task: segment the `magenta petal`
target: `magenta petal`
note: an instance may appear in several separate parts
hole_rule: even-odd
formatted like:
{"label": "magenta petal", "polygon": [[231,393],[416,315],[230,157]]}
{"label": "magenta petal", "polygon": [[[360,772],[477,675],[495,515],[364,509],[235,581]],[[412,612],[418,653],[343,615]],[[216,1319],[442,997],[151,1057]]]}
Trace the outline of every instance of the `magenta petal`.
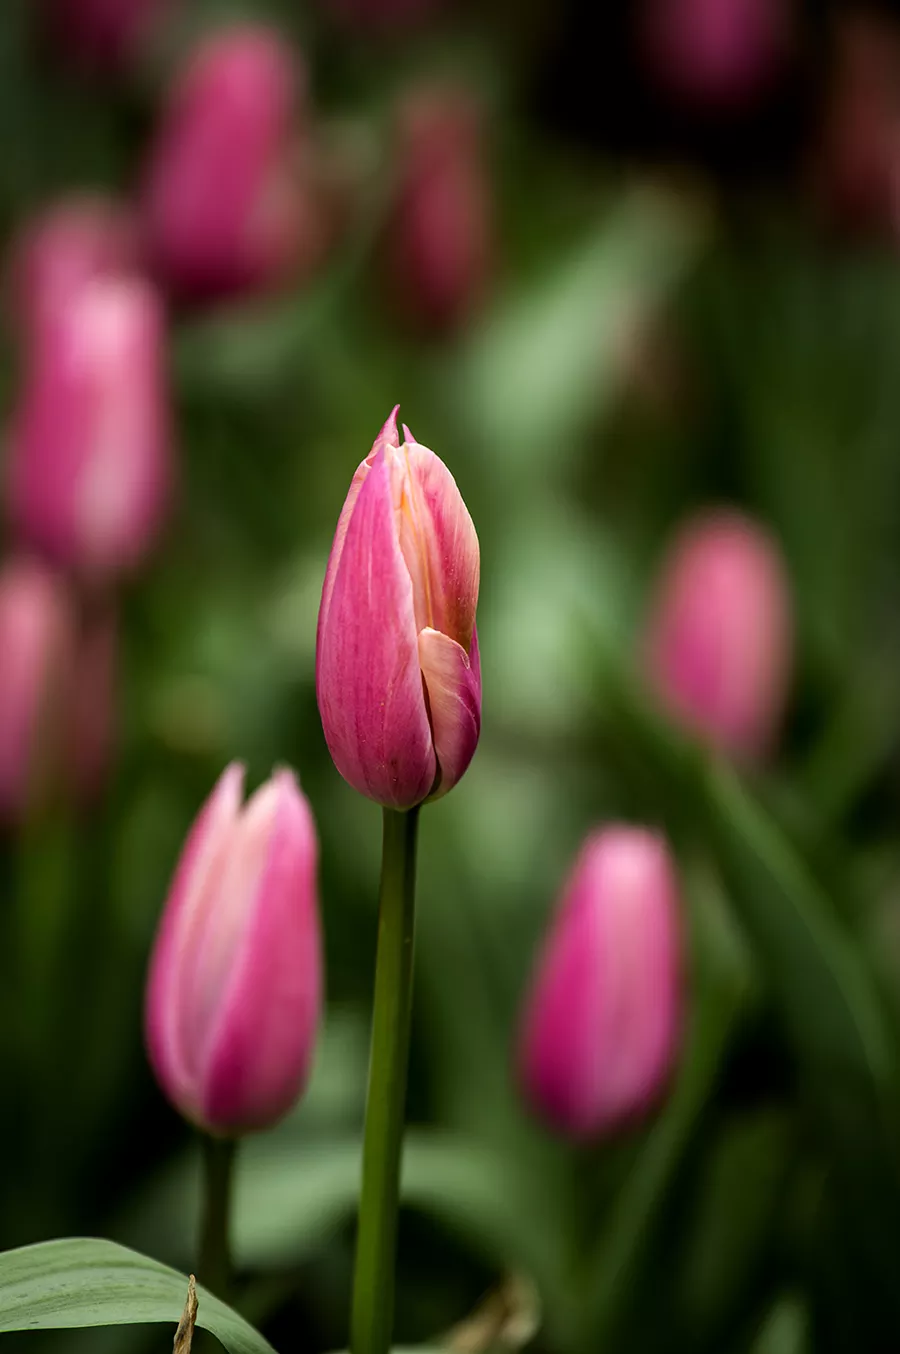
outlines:
{"label": "magenta petal", "polygon": [[600,1134],[638,1116],[660,1092],[670,1072],[680,1034],[680,933],[676,886],[668,850],[661,838],[643,829],[615,827],[593,835],[586,844],[574,868],[545,944],[525,1015],[520,1052],[521,1075],[527,1095],[537,1110],[559,1129],[579,1138]]}
{"label": "magenta petal", "polygon": [[428,695],[433,737],[439,772],[438,784],[431,797],[436,799],[454,787],[465,772],[474,754],[479,739],[481,719],[481,679],[476,636],[473,631],[473,662],[459,644],[436,630],[426,629],[419,634],[419,659]]}
{"label": "magenta petal", "polygon": [[357,790],[389,808],[408,808],[426,798],[434,783],[436,765],[420,670],[411,581],[398,542],[390,473],[383,451],[378,453],[362,483],[344,533],[339,562],[331,584],[329,601],[320,618],[317,651],[317,696],[327,744],[339,772]]}
{"label": "magenta petal", "polygon": [[419,602],[417,613],[419,628],[433,628],[455,640],[469,653],[478,599],[480,567],[479,543],[472,520],[453,477],[439,457],[422,445],[412,442],[405,445],[406,466],[415,522],[414,543],[401,540],[414,584],[419,573],[427,574],[427,582],[416,588],[417,599],[425,596],[427,600]]}
{"label": "magenta petal", "polygon": [[[158,1079],[169,1097],[185,1115],[198,1122],[202,1117],[197,1078],[198,1052],[182,998],[184,969],[193,957],[190,936],[208,915],[208,902],[216,886],[240,809],[244,768],[235,762],[226,769],[193,826],[179,860],[157,936],[151,960],[147,992],[145,1034],[149,1058]],[[189,973],[188,990],[193,990],[199,977]]]}
{"label": "magenta petal", "polygon": [[204,1061],[203,1118],[223,1133],[268,1127],[290,1109],[305,1085],[311,1065],[322,1000],[322,966],[317,904],[317,844],[311,812],[291,772],[283,771],[275,777],[276,808],[266,835],[264,868],[246,908],[247,924],[235,953],[237,964],[229,978]]}

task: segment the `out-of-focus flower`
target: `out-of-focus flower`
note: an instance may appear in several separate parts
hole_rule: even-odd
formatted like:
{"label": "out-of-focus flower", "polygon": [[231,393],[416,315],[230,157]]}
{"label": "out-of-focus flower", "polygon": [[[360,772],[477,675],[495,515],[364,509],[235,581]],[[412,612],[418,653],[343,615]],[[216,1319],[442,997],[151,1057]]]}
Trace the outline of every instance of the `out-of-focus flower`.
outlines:
{"label": "out-of-focus flower", "polygon": [[535,1111],[560,1132],[578,1138],[596,1137],[637,1118],[652,1105],[669,1079],[679,1045],[682,1020],[679,899],[674,868],[667,845],[659,835],[642,828],[614,825],[592,834],[586,842],[571,873],[541,951],[524,1010],[519,1045],[519,1074],[524,1093]]}
{"label": "out-of-focus flower", "polygon": [[480,116],[470,96],[460,91],[435,89],[418,94],[408,101],[400,115],[396,197],[387,232],[387,276],[398,308],[412,323],[427,329],[452,329],[470,318],[485,295],[492,264],[492,197]]}
{"label": "out-of-focus flower", "polygon": [[243,768],[234,764],[225,771],[191,831],[178,864],[151,959],[146,1006],[146,1038],[151,1063],[163,1091],[184,1116],[206,1130],[226,1137],[269,1127],[289,1110],[306,1084],[312,1061],[322,1001],[322,968],[317,893],[317,837],[310,809],[292,773],[280,770],[243,805]]}
{"label": "out-of-focus flower", "polygon": [[141,252],[137,219],[127,207],[111,199],[85,196],[64,200],[27,224],[13,247],[10,274],[11,303],[15,320],[30,338],[37,337],[49,318],[66,308],[85,284],[100,277],[118,277],[135,274],[140,268]]}
{"label": "out-of-focus flower", "polygon": [[896,234],[900,228],[900,30],[895,23],[871,13],[846,14],[839,22],[836,34],[834,67],[831,78],[824,124],[813,167],[814,186],[827,211],[841,223],[859,229]]}
{"label": "out-of-focus flower", "polygon": [[92,582],[139,564],[153,543],[168,505],[171,485],[170,410],[165,365],[164,320],[155,290],[141,280],[103,280],[86,284],[46,322],[27,366],[25,384],[10,432],[8,494],[12,522],[22,540]]}
{"label": "out-of-focus flower", "polygon": [[150,255],[162,278],[179,294],[189,297],[213,297],[271,286],[291,275],[310,253],[310,227],[317,228],[295,133],[306,81],[299,61],[284,40],[269,28],[246,24],[220,31],[197,50],[175,83],[149,162],[144,195],[144,213]]}
{"label": "out-of-focus flower", "polygon": [[318,703],[328,747],[340,773],[357,791],[388,807],[404,809],[447,792],[462,777],[474,753],[480,732],[481,678],[475,619],[479,585],[479,544],[472,521],[450,472],[433,452],[417,443],[404,425],[405,442],[400,443],[394,410],[354,477],[339,520],[325,579],[318,624],[316,678]]}
{"label": "out-of-focus flower", "polygon": [[5,564],[0,572],[0,794],[0,815],[7,821],[22,820],[45,799],[60,769],[60,750],[67,719],[67,684],[74,651],[74,621],[65,585],[53,573],[35,561],[20,559]]}
{"label": "out-of-focus flower", "polygon": [[684,102],[710,107],[733,108],[753,102],[773,84],[781,72],[790,41],[792,16],[789,0],[645,0],[639,14],[640,42],[646,61],[659,85]]}
{"label": "out-of-focus flower", "polygon": [[701,515],[689,521],[678,535],[666,559],[648,625],[646,657],[651,685],[670,714],[726,752],[741,758],[756,758],[771,748],[786,702],[791,656],[791,607],[786,571],[776,543],[760,525],[734,512],[721,511]]}
{"label": "out-of-focus flower", "polygon": [[152,40],[159,25],[174,0],[44,0],[48,23],[61,51],[72,65],[89,72],[118,72],[134,64]]}

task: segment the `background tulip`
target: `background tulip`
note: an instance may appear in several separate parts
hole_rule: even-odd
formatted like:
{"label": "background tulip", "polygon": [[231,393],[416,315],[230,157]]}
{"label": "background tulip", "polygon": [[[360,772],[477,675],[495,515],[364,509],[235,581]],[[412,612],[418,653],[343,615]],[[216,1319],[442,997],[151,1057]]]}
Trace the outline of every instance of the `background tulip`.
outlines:
{"label": "background tulip", "polygon": [[400,119],[396,198],[387,234],[388,275],[397,305],[413,322],[426,328],[447,329],[462,323],[473,313],[486,292],[492,255],[491,184],[485,157],[480,114],[471,97],[462,91],[437,89],[419,93],[404,106]]}
{"label": "background tulip", "polygon": [[47,794],[59,766],[60,740],[67,727],[66,696],[75,644],[75,627],[69,599],[62,581],[36,561],[21,559],[5,564],[0,572],[0,792],[0,813],[7,821],[20,819]]}
{"label": "background tulip", "polygon": [[405,809],[450,789],[462,776],[474,753],[480,730],[481,680],[475,619],[479,582],[479,549],[474,527],[451,474],[435,454],[414,440],[406,427],[402,446],[397,431],[396,408],[354,477],[340,517],[325,578],[318,626],[316,679],[318,703],[328,746],[339,772],[360,792],[388,807]]}
{"label": "background tulip", "polygon": [[681,1023],[679,903],[673,865],[664,839],[645,829],[616,825],[595,833],[587,840],[571,874],[541,952],[524,1011],[519,1052],[520,1076],[525,1095],[534,1109],[560,1132],[579,1138],[603,1134],[642,1113],[657,1096],[670,1076],[679,1040]]}
{"label": "background tulip", "polygon": [[304,82],[296,56],[273,30],[247,24],[220,31],[199,48],[175,83],[150,159],[144,196],[146,230],[151,257],[162,278],[180,295],[216,296],[269,285],[289,275],[306,240],[308,206],[302,192],[294,138]]}
{"label": "background tulip", "polygon": [[650,680],[662,704],[672,715],[728,753],[748,759],[763,754],[773,742],[786,700],[790,663],[791,637],[790,599],[785,569],[777,545],[762,527],[736,513],[720,512],[698,516],[679,533],[666,559],[648,625],[646,652]]}
{"label": "background tulip", "polygon": [[148,284],[134,280],[97,280],[83,287],[46,324],[26,368],[25,383],[11,431],[8,489],[10,514],[20,538],[86,578],[105,578],[138,564],[154,542],[167,507],[171,486],[170,414],[165,365],[163,315],[158,298]]}
{"label": "background tulip", "polygon": [[289,1110],[306,1083],[312,1060],[322,997],[322,980],[316,880],[317,842],[311,811],[291,772],[279,771],[242,806],[243,768],[234,764],[225,771],[191,831],[176,871],[152,957],[146,1003],[146,1035],[150,1059],[163,1091],[187,1118],[211,1132],[229,1136],[270,1126]]}
{"label": "background tulip", "polygon": [[643,44],[648,61],[659,81],[674,94],[690,102],[714,106],[739,106],[756,98],[778,76],[788,44],[790,25],[789,0],[645,0],[641,17]]}
{"label": "background tulip", "polygon": [[140,267],[141,251],[137,219],[127,207],[114,199],[86,195],[64,200],[26,223],[13,247],[10,274],[11,301],[14,318],[32,340],[37,342],[45,325],[59,312],[65,309],[85,284],[99,277],[119,277],[136,273]]}

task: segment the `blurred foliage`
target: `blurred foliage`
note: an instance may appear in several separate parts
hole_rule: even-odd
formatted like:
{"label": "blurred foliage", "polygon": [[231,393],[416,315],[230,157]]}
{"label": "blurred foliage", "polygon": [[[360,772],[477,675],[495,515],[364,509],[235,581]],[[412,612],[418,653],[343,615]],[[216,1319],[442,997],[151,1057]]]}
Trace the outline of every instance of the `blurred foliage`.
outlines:
{"label": "blurred foliage", "polygon": [[[514,1277],[535,1293],[536,1350],[784,1354],[895,1348],[900,1321],[899,933],[900,571],[900,257],[894,244],[824,230],[766,117],[755,140],[743,124],[726,175],[702,137],[674,149],[694,172],[672,175],[670,138],[609,133],[608,92],[592,120],[571,91],[558,117],[544,91],[569,80],[565,57],[587,20],[579,5],[472,6],[385,46],[353,38],[313,5],[244,3],[226,11],[272,16],[307,52],[316,100],[367,165],[363,206],[320,276],[295,293],[177,317],[172,352],[181,457],[181,506],[158,558],[125,595],[121,755],[104,804],[73,821],[58,812],[2,844],[4,1160],[0,1239],[6,1248],[61,1235],[104,1235],[181,1268],[192,1263],[198,1184],[197,1148],[151,1082],[141,1047],[141,992],[149,947],[182,835],[226,760],[243,758],[255,783],[278,761],[296,766],[320,824],[330,1011],[310,1095],[284,1126],[247,1144],[239,1169],[235,1239],[242,1311],[281,1349],[329,1350],[345,1344],[374,941],[379,814],[339,780],[324,747],[314,696],[314,630],[324,564],[347,483],[392,405],[452,467],[481,535],[484,732],[475,764],[456,792],[423,814],[416,1007],[399,1265],[398,1343],[438,1343]],[[528,1121],[510,1072],[518,1004],[562,874],[586,829],[618,815],[665,826],[681,858],[691,943],[688,1045],[670,1097],[647,1127],[611,1144],[571,1150]],[[771,524],[789,560],[798,633],[790,724],[774,764],[747,782],[668,730],[644,701],[633,661],[646,593],[663,543],[683,512],[710,501],[734,501]],[[439,341],[404,332],[377,280],[390,154],[387,109],[408,83],[450,72],[477,88],[489,106],[501,246],[492,299],[477,324]],[[26,213],[75,187],[135,187],[165,62],[126,88],[76,81],[36,37],[32,5],[7,0],[0,15],[0,221],[7,238]],[[162,1351],[170,1335],[156,1327],[5,1337],[29,1350]],[[197,3],[176,33],[175,46],[218,19],[225,6]],[[2,386],[11,405],[16,355],[10,338]],[[818,60],[822,22],[811,14],[808,61]]]}

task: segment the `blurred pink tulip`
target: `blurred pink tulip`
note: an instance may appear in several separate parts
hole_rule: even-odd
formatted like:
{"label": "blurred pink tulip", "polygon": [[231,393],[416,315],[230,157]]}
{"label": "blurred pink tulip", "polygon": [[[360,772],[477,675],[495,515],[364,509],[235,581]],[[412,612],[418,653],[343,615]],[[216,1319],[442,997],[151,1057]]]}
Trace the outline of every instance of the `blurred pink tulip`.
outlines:
{"label": "blurred pink tulip", "polygon": [[463,775],[477,747],[481,715],[481,679],[475,619],[479,585],[479,544],[472,521],[450,472],[433,452],[416,442],[404,425],[405,442],[400,444],[395,409],[354,477],[340,517],[325,578],[318,625],[316,679],[318,703],[328,747],[340,773],[357,791],[388,807],[404,809],[449,791]]}
{"label": "blurred pink tulip", "polygon": [[749,759],[763,755],[773,744],[787,698],[791,651],[791,605],[785,568],[777,545],[762,527],[737,513],[721,511],[693,518],[679,533],[665,561],[649,622],[646,653],[650,680],[660,700],[671,715],[727,753]]}
{"label": "blurred pink tulip", "polygon": [[648,63],[660,85],[685,102],[728,108],[751,103],[779,77],[790,41],[791,9],[790,0],[646,0],[640,13],[641,43]]}
{"label": "blurred pink tulip", "polygon": [[67,684],[75,647],[75,626],[65,584],[39,563],[24,558],[5,564],[0,571],[0,792],[0,815],[6,822],[23,820],[47,795],[59,771],[60,739],[66,725]]}
{"label": "blurred pink tulip", "polygon": [[492,263],[492,194],[478,110],[471,99],[462,92],[433,90],[415,96],[401,114],[397,193],[387,232],[388,276],[398,308],[415,324],[427,329],[452,329],[470,318],[486,294]]}
{"label": "blurred pink tulip", "polygon": [[279,771],[242,805],[243,768],[234,763],[225,771],[191,831],[178,864],[152,956],[146,1002],[146,1036],[150,1059],[161,1088],[186,1119],[213,1133],[230,1136],[271,1126],[290,1109],[305,1086],[311,1066],[322,1002],[322,970],[317,894],[317,838],[309,806],[290,771]]}
{"label": "blurred pink tulip", "polygon": [[519,1042],[519,1072],[524,1094],[535,1111],[559,1132],[581,1140],[606,1134],[641,1116],[656,1100],[670,1078],[680,1042],[682,1019],[679,899],[673,863],[664,839],[645,829],[616,824],[593,834],[586,842],[568,880],[541,951],[524,1010]]}
{"label": "blurred pink tulip", "polygon": [[162,278],[179,294],[189,297],[219,296],[272,286],[290,276],[309,248],[310,206],[295,137],[296,124],[306,86],[300,62],[283,39],[266,27],[247,24],[219,31],[194,54],[174,86],[150,160],[144,195],[145,220],[150,254]]}
{"label": "blurred pink tulip", "polygon": [[172,0],[44,0],[49,24],[63,54],[72,65],[90,72],[117,72],[135,63],[155,35],[157,27],[172,4]]}
{"label": "blurred pink tulip", "polygon": [[102,580],[140,563],[155,540],[168,504],[171,485],[170,412],[165,366],[163,314],[156,293],[144,282],[133,280],[97,280],[83,287],[49,319],[29,360],[23,393],[11,429],[8,492],[12,521],[22,540],[88,580]]}
{"label": "blurred pink tulip", "polygon": [[85,196],[64,200],[25,225],[20,237],[13,246],[10,273],[11,302],[16,320],[30,338],[38,338],[47,321],[66,307],[85,284],[103,276],[114,278],[136,273],[140,268],[141,252],[137,220],[128,208],[112,199]]}

